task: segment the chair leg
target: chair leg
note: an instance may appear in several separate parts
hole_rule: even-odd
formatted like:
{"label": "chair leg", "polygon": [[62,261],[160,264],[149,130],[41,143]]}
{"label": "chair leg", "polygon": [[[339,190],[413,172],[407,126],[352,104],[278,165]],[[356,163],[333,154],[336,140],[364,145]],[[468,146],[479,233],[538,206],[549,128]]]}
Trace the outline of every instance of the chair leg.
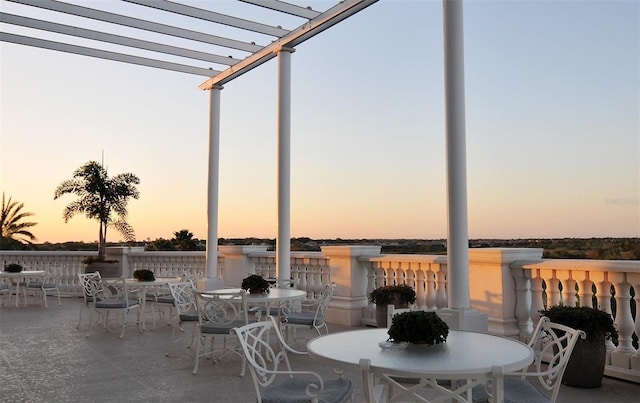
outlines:
{"label": "chair leg", "polygon": [[196,374],[198,369],[199,364],[200,352],[200,345],[202,344],[202,340],[199,340],[196,345],[196,349],[195,358],[194,368],[192,372],[194,374]]}
{"label": "chair leg", "polygon": [[122,316],[122,328],[120,333],[119,338],[123,338],[125,330],[126,324],[126,311],[123,311]]}

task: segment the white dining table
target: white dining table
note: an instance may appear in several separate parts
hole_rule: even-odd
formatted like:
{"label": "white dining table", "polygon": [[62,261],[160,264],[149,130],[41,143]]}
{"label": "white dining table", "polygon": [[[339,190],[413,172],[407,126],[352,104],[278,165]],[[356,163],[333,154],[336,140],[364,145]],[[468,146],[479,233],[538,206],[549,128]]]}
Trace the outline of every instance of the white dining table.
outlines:
{"label": "white dining table", "polygon": [[142,330],[146,330],[146,322],[145,318],[147,294],[148,290],[153,288],[166,286],[181,282],[181,277],[157,277],[152,281],[141,281],[131,278],[124,279],[124,285],[130,290],[140,290],[139,298],[141,313],[141,326]]}
{"label": "white dining table", "polygon": [[33,278],[40,278],[45,277],[46,271],[42,270],[24,270],[20,272],[12,272],[0,271],[0,278],[6,278],[10,279],[12,284],[15,284],[16,307],[19,307],[19,301],[20,287],[21,283],[28,279]]}
{"label": "white dining table", "polygon": [[[263,304],[269,313],[272,307],[278,310],[282,304],[286,304],[305,299],[307,296],[307,291],[288,288],[270,288],[268,293],[246,293],[246,300],[248,304]],[[206,293],[224,294],[225,293],[236,293],[240,291],[240,288],[223,288],[225,289],[220,289],[208,291]]]}
{"label": "white dining table", "polygon": [[[378,343],[388,340],[387,328],[349,331],[330,334],[313,339],[307,345],[308,354],[312,359],[333,367],[360,372],[360,358],[369,358],[371,368],[407,377],[419,377],[426,380],[437,389],[451,393],[453,388],[457,388],[457,380],[467,380],[466,384],[457,390],[455,397],[464,401],[471,400],[471,387],[492,379],[494,386],[494,396],[499,402],[503,394],[503,373],[518,371],[528,366],[533,361],[534,353],[532,349],[523,343],[509,338],[476,332],[450,330],[446,342],[432,346],[408,344],[405,349],[383,349]],[[451,380],[453,384],[447,389],[437,385],[437,380]]]}

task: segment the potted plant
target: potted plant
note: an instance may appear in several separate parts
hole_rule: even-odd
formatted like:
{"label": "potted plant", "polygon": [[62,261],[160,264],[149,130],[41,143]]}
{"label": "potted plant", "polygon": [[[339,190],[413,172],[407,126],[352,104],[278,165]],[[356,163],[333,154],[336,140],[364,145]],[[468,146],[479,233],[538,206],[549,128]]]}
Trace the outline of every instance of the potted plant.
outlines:
{"label": "potted plant", "polygon": [[[85,272],[91,272],[99,270],[103,277],[121,277],[121,269],[117,261],[112,261],[111,267],[100,267],[107,263],[106,257],[106,246],[107,228],[112,227],[122,234],[126,241],[135,241],[135,234],[133,229],[127,221],[127,205],[129,198],[139,199],[139,193],[135,185],[140,183],[139,178],[131,173],[124,173],[109,177],[106,169],[99,162],[89,161],[74,172],[73,178],[63,182],[55,189],[54,200],[66,194],[74,194],[79,197],[64,208],[63,217],[66,223],[76,214],[81,213],[90,219],[94,219],[99,222],[98,256],[85,259]],[[116,267],[112,266],[116,263]]]}
{"label": "potted plant", "polygon": [[389,341],[396,343],[406,342],[416,344],[421,344],[432,345],[446,342],[449,331],[449,327],[435,312],[418,310],[416,311],[410,311],[395,315],[392,319],[392,323],[388,331],[389,337]]}
{"label": "potted plant", "polygon": [[376,305],[376,321],[378,327],[387,327],[387,305],[393,304],[395,308],[407,308],[409,304],[413,304],[416,299],[416,294],[414,289],[407,285],[404,284],[400,285],[388,285],[379,287],[370,292],[369,296],[369,300]]}
{"label": "potted plant", "polygon": [[259,275],[253,274],[243,279],[241,286],[242,289],[247,290],[251,293],[255,294],[258,293],[265,293],[269,292],[270,285],[269,285],[268,281]]}
{"label": "potted plant", "polygon": [[618,335],[611,315],[601,310],[587,307],[574,307],[559,305],[540,311],[541,315],[546,316],[553,322],[568,326],[574,329],[583,330],[586,334],[586,340],[578,339],[564,373],[562,383],[571,386],[590,388],[600,387],[604,371],[606,356],[606,349],[605,340],[611,340],[616,344]]}
{"label": "potted plant", "polygon": [[10,263],[5,265],[4,270],[6,272],[14,273],[18,273],[22,272],[23,268],[22,266],[16,263]]}
{"label": "potted plant", "polygon": [[139,281],[155,281],[155,277],[154,274],[151,270],[145,269],[138,269],[133,272],[133,278]]}

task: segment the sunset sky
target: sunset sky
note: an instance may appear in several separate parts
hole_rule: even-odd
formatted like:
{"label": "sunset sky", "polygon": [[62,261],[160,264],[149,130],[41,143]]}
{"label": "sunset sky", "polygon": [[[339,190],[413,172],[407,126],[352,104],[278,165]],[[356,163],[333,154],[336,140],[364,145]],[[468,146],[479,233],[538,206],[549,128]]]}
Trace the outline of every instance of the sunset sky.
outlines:
{"label": "sunset sky", "polygon": [[[469,238],[640,237],[640,1],[467,1],[464,7]],[[443,238],[447,236],[442,1],[383,0],[297,47],[292,56],[291,231],[292,237],[333,238]],[[0,189],[34,214],[32,231],[40,242],[97,241],[98,224],[79,215],[65,225],[61,213],[72,197],[53,200],[54,189],[86,161],[103,159],[111,175],[130,171],[140,177],[140,199],[129,202],[129,219],[139,240],[173,237],[173,232],[187,228],[199,238],[206,238],[209,93],[198,89],[202,77],[0,42]],[[275,59],[228,84],[221,92],[221,111],[219,237],[275,237],[277,233],[277,88],[277,63]],[[199,7],[217,10],[216,6],[230,8],[228,1],[193,1]],[[312,0],[303,3],[323,10],[326,3]],[[15,6],[2,0],[2,11],[11,12]],[[107,240],[117,242],[121,236],[112,230]],[[2,31],[11,32],[17,28],[2,23]]]}

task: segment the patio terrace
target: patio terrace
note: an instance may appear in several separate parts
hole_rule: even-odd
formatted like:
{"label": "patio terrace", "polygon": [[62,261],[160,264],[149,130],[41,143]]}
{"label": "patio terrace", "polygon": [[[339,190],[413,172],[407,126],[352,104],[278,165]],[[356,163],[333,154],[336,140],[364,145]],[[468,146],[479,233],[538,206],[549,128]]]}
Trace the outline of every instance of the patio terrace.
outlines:
{"label": "patio terrace", "polygon": [[[158,321],[157,328],[140,334],[134,324],[129,324],[123,339],[117,338],[117,332],[107,333],[100,327],[95,327],[90,338],[86,337],[86,319],[79,330],[75,329],[82,300],[74,296],[62,299],[63,307],[51,302],[49,309],[44,308],[39,300],[32,300],[27,307],[3,306],[0,310],[0,371],[2,375],[2,391],[0,401],[5,402],[152,402],[251,402],[255,400],[250,376],[239,377],[240,359],[232,354],[216,364],[203,360],[196,376],[191,373],[193,365],[193,351],[186,348],[187,342],[172,347],[170,356],[164,356],[169,349],[172,328],[164,321]],[[602,387],[594,389],[581,389],[562,386],[559,397],[559,402],[617,402],[621,403],[636,402],[640,385],[605,377]],[[326,377],[333,376],[331,369],[318,364],[307,357],[294,357],[292,364],[295,368],[316,370]],[[346,372],[345,376],[353,382],[355,391],[354,402],[363,402],[362,385],[359,373]],[[330,332],[359,328],[335,324],[330,324]]]}

